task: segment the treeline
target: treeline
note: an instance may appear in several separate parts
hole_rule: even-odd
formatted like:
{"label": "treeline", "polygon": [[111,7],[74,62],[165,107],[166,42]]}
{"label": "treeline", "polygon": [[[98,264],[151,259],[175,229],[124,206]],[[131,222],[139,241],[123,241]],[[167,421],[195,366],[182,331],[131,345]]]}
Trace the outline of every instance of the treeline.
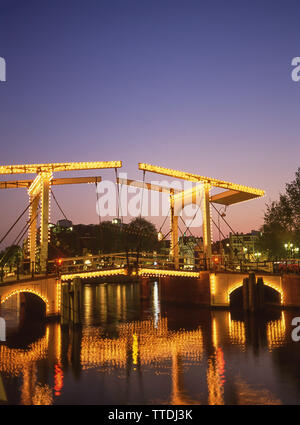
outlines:
{"label": "treeline", "polygon": [[284,193],[279,195],[279,201],[274,201],[266,205],[267,208],[264,217],[264,224],[261,229],[261,235],[259,243],[259,246],[262,252],[266,253],[270,260],[275,260],[281,258],[288,258],[299,257],[299,253],[297,250],[300,246],[300,166],[295,174],[295,179],[291,182],[286,184]]}
{"label": "treeline", "polygon": [[105,221],[98,225],[74,225],[72,231],[66,229],[62,229],[58,232],[52,232],[49,247],[49,259],[60,257],[70,257],[78,255],[82,255],[85,251],[95,254],[101,253],[124,252],[131,250],[138,251],[149,251],[158,250],[160,246],[157,237],[157,231],[154,225],[145,219],[141,218],[135,218],[128,224],[115,224],[109,221]]}

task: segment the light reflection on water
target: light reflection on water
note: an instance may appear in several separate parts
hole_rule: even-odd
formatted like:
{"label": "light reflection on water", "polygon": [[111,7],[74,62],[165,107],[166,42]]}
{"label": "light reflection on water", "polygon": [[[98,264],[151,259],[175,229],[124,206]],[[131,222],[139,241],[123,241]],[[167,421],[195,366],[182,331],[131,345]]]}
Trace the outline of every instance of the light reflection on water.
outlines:
{"label": "light reflection on water", "polygon": [[138,284],[109,284],[85,285],[82,309],[82,327],[64,329],[57,323],[50,323],[33,328],[31,323],[23,324],[21,329],[10,330],[7,342],[0,344],[0,400],[6,397],[11,404],[209,404],[298,404],[300,400],[300,368],[298,364],[300,345],[291,341],[291,319],[300,313],[279,310],[260,317],[226,311],[179,307],[160,305],[159,286],[156,281],[152,285],[151,298],[146,302],[140,301]]}

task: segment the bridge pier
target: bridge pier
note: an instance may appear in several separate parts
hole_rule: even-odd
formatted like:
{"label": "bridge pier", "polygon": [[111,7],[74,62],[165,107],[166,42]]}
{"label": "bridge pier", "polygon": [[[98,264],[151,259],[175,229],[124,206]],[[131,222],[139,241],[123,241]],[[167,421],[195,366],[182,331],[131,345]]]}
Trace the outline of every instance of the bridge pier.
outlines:
{"label": "bridge pier", "polygon": [[82,304],[82,283],[81,279],[77,277],[70,282],[66,282],[62,283],[61,304],[61,325],[67,325],[71,322],[74,324],[80,324],[80,316]]}
{"label": "bridge pier", "polygon": [[69,324],[69,319],[70,311],[69,313],[70,308],[69,303],[69,283],[67,282],[62,282],[61,289],[61,324],[63,325],[65,325]]}
{"label": "bridge pier", "polygon": [[180,305],[211,306],[211,294],[210,285],[209,272],[200,272],[199,278],[183,277],[160,277],[160,290],[161,302],[171,303]]}
{"label": "bridge pier", "polygon": [[144,301],[149,300],[151,293],[150,286],[150,282],[149,278],[145,277],[144,276],[141,280],[140,285],[140,299]]}
{"label": "bridge pier", "polygon": [[[45,304],[46,308],[46,318],[55,317],[60,316],[60,298],[61,286],[60,282],[57,278],[53,277],[43,277],[30,280],[23,280],[12,282],[7,282],[0,285],[0,305],[6,302],[10,297],[15,296],[21,296],[22,294],[26,294],[40,298]],[[28,306],[31,302],[29,298],[28,303]]]}
{"label": "bridge pier", "polygon": [[246,311],[254,312],[258,310],[262,310],[264,306],[264,285],[263,278],[258,278],[256,283],[256,277],[254,273],[250,273],[249,276],[243,279],[243,309]]}

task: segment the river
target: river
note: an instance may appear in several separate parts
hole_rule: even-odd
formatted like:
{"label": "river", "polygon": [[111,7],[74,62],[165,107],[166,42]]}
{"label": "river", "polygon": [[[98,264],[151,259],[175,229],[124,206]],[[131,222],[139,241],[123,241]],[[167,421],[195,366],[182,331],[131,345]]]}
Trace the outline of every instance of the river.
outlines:
{"label": "river", "polygon": [[153,282],[150,301],[140,302],[139,284],[102,284],[85,285],[83,291],[82,326],[65,328],[57,322],[41,323],[26,321],[20,327],[16,311],[4,307],[1,314],[8,319],[7,341],[0,343],[0,396],[2,403],[31,405],[44,404],[174,404],[200,404],[204,405],[241,404],[300,404],[300,344],[291,340],[291,322],[293,317],[300,316],[300,311],[277,310],[252,317],[240,312],[161,305],[159,297],[159,283]]}

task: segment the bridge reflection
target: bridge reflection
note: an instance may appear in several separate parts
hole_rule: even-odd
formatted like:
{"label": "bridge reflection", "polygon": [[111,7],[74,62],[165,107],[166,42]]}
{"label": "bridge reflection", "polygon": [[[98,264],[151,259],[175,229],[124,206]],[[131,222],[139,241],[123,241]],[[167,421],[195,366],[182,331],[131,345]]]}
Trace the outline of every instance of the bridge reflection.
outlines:
{"label": "bridge reflection", "polygon": [[[279,312],[268,318],[259,318],[237,315],[228,311],[214,312],[204,309],[187,309],[163,306],[162,311],[157,296],[157,287],[153,284],[152,297],[148,306],[138,305],[135,286],[111,285],[86,286],[84,301],[84,325],[80,327],[62,327],[56,323],[47,324],[44,336],[24,347],[17,348],[11,344],[0,345],[0,371],[8,394],[12,398],[18,396],[13,394],[10,377],[17,379],[21,395],[19,402],[23,404],[51,404],[57,402],[69,389],[65,379],[71,373],[76,380],[80,380],[83,375],[92,370],[106,376],[123,374],[126,382],[134,382],[134,376],[138,376],[140,383],[149,380],[149,373],[152,377],[163,376],[166,380],[168,389],[160,403],[183,404],[226,404],[226,385],[235,386],[237,392],[240,384],[234,381],[227,368],[230,350],[236,347],[239,353],[251,348],[256,353],[260,350],[275,350],[284,344],[286,332],[286,323],[285,312]],[[203,389],[203,381],[193,381],[193,374],[198,374],[200,370],[206,382]]]}

